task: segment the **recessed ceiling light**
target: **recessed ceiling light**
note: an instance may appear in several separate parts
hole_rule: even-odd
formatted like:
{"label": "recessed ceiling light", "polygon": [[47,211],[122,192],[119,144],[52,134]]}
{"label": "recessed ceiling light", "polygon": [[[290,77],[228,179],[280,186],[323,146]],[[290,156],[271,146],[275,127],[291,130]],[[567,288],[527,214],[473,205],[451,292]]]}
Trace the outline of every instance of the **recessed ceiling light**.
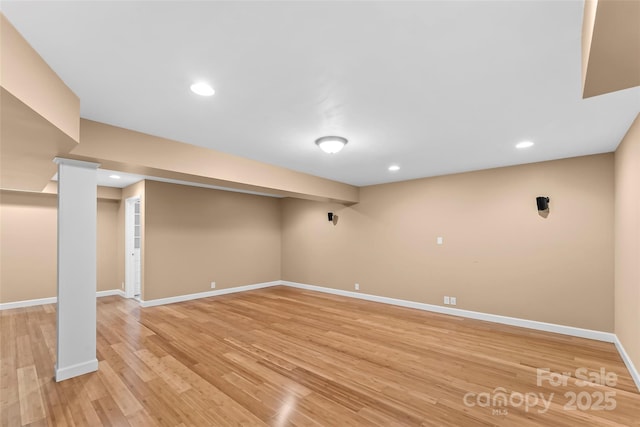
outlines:
{"label": "recessed ceiling light", "polygon": [[115,179],[120,179],[121,177],[119,175],[113,174],[108,176],[110,177],[108,178]]}
{"label": "recessed ceiling light", "polygon": [[327,136],[319,138],[314,142],[326,153],[333,154],[341,151],[348,142],[348,139],[338,136]]}
{"label": "recessed ceiling light", "polygon": [[204,96],[212,96],[215,92],[213,88],[208,84],[204,82],[199,82],[191,85],[190,88],[193,92],[199,95]]}
{"label": "recessed ceiling light", "polygon": [[397,165],[392,165],[388,167],[388,170],[394,172],[399,170],[401,168]]}
{"label": "recessed ceiling light", "polygon": [[518,149],[524,149],[532,147],[534,144],[533,142],[529,141],[524,141],[519,143],[514,146]]}

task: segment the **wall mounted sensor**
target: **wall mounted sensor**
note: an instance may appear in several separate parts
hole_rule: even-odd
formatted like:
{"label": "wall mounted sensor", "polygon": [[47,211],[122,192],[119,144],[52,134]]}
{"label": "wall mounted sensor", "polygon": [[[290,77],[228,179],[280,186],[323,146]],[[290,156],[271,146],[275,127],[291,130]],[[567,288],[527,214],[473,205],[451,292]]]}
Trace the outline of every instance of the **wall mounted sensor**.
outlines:
{"label": "wall mounted sensor", "polygon": [[550,200],[549,197],[539,196],[536,199],[537,207],[538,211],[544,211],[548,209],[548,204]]}

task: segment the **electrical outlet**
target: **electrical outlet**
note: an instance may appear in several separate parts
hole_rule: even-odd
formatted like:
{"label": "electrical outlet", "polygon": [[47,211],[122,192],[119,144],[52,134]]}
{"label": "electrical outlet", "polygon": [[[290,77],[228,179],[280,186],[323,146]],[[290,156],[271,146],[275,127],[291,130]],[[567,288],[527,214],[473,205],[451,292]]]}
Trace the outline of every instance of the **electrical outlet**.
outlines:
{"label": "electrical outlet", "polygon": [[457,301],[456,297],[450,297],[450,304],[452,305],[456,305]]}
{"label": "electrical outlet", "polygon": [[216,284],[215,280],[213,283],[212,281],[210,285],[211,289],[215,289],[216,285]]}
{"label": "electrical outlet", "polygon": [[443,243],[443,237],[439,237],[441,236],[437,237],[437,243],[438,245],[442,245]]}
{"label": "electrical outlet", "polygon": [[448,296],[444,296],[444,304],[448,305],[449,303],[450,305],[450,297]]}
{"label": "electrical outlet", "polygon": [[359,283],[355,283],[354,288],[355,290],[359,290],[360,289],[359,287]]}

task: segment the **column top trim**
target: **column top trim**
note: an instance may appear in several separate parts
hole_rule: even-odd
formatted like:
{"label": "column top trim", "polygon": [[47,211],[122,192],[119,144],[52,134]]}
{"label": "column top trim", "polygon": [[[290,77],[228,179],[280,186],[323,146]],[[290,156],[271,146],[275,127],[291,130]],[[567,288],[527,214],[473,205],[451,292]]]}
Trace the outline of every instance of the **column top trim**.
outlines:
{"label": "column top trim", "polygon": [[80,167],[90,169],[97,169],[102,165],[99,163],[90,162],[56,157],[53,160],[53,162],[59,165],[65,164],[64,165]]}

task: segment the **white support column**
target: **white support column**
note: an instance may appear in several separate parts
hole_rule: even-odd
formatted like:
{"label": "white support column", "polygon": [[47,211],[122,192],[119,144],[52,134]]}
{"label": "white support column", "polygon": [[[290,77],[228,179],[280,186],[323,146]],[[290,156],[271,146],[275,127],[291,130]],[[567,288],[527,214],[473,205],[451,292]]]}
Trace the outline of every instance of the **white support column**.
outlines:
{"label": "white support column", "polygon": [[54,162],[58,163],[58,248],[57,321],[57,362],[55,368],[56,382],[98,370],[96,354],[96,256],[97,198],[96,170],[100,164],[59,158],[55,158]]}

